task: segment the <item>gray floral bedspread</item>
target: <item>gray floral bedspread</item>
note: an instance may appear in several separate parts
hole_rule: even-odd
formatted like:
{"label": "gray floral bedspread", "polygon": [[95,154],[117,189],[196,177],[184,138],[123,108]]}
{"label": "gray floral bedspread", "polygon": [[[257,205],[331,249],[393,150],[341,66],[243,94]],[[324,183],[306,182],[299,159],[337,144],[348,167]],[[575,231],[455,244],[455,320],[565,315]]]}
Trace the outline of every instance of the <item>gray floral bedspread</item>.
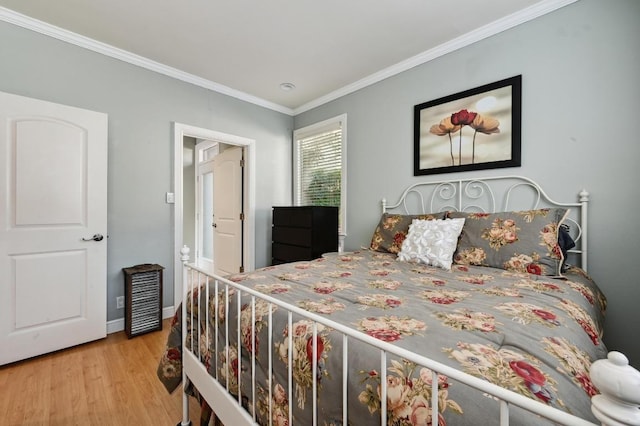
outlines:
{"label": "gray floral bedspread", "polygon": [[[232,280],[359,330],[378,339],[400,346],[552,406],[595,422],[590,410],[590,397],[597,393],[588,376],[589,365],[596,359],[606,357],[607,350],[601,341],[606,300],[604,296],[591,279],[579,268],[570,268],[562,279],[511,272],[495,268],[454,265],[451,271],[396,260],[395,255],[365,250],[346,254],[333,253],[311,262],[300,262],[264,268],[251,273],[232,276]],[[268,304],[257,303],[255,326],[251,320],[251,310],[243,298],[241,313],[241,341],[239,347],[236,337],[237,305],[233,297],[227,310],[221,294],[218,300],[219,318],[230,321],[231,332],[229,358],[225,359],[224,342],[219,339],[219,353],[200,345],[204,361],[211,373],[217,372],[223,384],[228,379],[231,393],[238,394],[237,371],[241,371],[242,394],[247,407],[255,407],[260,424],[268,424],[269,391],[268,386]],[[272,420],[276,425],[286,425],[288,409],[292,405],[295,424],[311,424],[313,340],[311,323],[294,316],[292,330],[287,329],[287,314],[281,308],[273,313],[273,367],[271,388]],[[405,360],[390,357],[387,368],[387,412],[389,425],[432,425],[431,400],[431,371]],[[349,340],[350,363],[348,408],[350,424],[378,424],[380,416],[380,355],[362,343]],[[316,342],[319,425],[342,425],[342,338],[335,332],[319,325]],[[438,385],[440,392],[437,425],[461,425],[497,424],[499,402],[440,375]],[[177,316],[157,373],[169,391],[180,382],[180,322]],[[544,424],[541,419],[511,406],[511,425]],[[293,379],[292,400],[287,399],[288,336],[291,332],[293,336]],[[256,353],[257,399],[250,401],[251,351]],[[205,304],[202,292],[191,300]],[[256,335],[255,346],[251,338],[253,324]],[[216,306],[212,290],[209,303]]]}

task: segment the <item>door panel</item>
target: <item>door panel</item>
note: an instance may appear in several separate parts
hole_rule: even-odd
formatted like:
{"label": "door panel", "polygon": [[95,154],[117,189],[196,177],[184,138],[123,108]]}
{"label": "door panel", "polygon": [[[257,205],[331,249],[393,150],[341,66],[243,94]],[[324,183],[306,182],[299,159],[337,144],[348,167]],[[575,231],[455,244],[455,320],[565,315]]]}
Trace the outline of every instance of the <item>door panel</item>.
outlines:
{"label": "door panel", "polygon": [[0,198],[3,206],[0,210],[0,348],[0,365],[79,344],[106,336],[106,238],[98,242],[91,239],[94,234],[106,235],[107,155],[107,115],[0,92]]}
{"label": "door panel", "polygon": [[[11,195],[15,202],[16,211],[15,226],[36,225],[80,225],[85,222],[86,202],[83,185],[87,181],[83,168],[86,164],[83,158],[86,150],[87,139],[82,128],[62,122],[51,121],[41,118],[36,120],[28,119],[16,121],[14,138],[10,142],[15,155],[15,162],[11,165],[11,175],[15,176],[15,184],[11,186],[15,193]],[[49,144],[45,141],[57,141]]]}
{"label": "door panel", "polygon": [[[86,253],[82,251],[54,252],[11,256],[15,273],[14,285],[15,297],[15,327],[17,331],[44,324],[72,319],[81,317],[85,313],[86,307],[84,300],[86,296],[82,283],[86,271],[77,265],[86,265]],[[46,285],[42,285],[43,279],[42,270],[46,271]]]}

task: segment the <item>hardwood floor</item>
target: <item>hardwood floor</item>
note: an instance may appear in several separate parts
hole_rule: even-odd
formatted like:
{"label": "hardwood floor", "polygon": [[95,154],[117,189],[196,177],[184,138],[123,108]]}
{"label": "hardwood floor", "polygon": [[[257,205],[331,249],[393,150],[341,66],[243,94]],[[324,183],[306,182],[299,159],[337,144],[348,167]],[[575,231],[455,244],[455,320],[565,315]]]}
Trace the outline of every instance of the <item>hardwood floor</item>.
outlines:
{"label": "hardwood floor", "polygon": [[[181,421],[182,415],[181,388],[169,395],[156,375],[156,370],[169,330],[169,324],[167,319],[163,325],[163,330],[142,335],[129,340],[123,332],[111,334],[105,339],[24,361],[0,367],[0,426],[70,425],[175,425]],[[190,413],[193,425],[198,425],[200,410],[196,402],[190,397]]]}

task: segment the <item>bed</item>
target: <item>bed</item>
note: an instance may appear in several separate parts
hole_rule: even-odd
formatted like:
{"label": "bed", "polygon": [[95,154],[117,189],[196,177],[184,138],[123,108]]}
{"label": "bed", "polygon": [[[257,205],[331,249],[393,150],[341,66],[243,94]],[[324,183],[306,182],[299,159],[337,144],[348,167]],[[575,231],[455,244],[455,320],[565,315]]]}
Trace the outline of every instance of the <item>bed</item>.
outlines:
{"label": "bed", "polygon": [[[368,247],[345,253],[327,253],[317,260],[291,263],[221,278],[188,263],[188,249],[182,253],[185,266],[183,307],[177,311],[157,373],[170,392],[182,381],[188,411],[187,395],[199,396],[223,424],[329,425],[364,424],[399,425],[560,424],[640,424],[639,375],[617,351],[608,355],[601,338],[607,299],[587,273],[587,192],[581,191],[577,202],[559,203],[551,200],[536,182],[522,176],[418,183],[406,189],[394,205],[382,200],[382,215]],[[623,400],[622,408],[611,408],[610,400]],[[182,425],[189,424],[186,410]]]}

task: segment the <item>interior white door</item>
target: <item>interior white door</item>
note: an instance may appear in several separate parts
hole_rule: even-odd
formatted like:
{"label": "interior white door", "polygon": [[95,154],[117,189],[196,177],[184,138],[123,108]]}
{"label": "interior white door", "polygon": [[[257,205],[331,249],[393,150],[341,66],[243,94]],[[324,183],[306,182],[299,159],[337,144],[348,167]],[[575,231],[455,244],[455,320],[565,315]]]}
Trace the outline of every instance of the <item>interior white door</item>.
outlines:
{"label": "interior white door", "polygon": [[215,274],[224,275],[241,272],[243,255],[242,251],[243,231],[243,193],[242,168],[243,148],[238,146],[231,146],[223,151],[214,158],[213,177],[213,188],[214,264]]}
{"label": "interior white door", "polygon": [[107,114],[85,110],[0,92],[0,283],[0,365],[80,344],[106,336],[107,170]]}

